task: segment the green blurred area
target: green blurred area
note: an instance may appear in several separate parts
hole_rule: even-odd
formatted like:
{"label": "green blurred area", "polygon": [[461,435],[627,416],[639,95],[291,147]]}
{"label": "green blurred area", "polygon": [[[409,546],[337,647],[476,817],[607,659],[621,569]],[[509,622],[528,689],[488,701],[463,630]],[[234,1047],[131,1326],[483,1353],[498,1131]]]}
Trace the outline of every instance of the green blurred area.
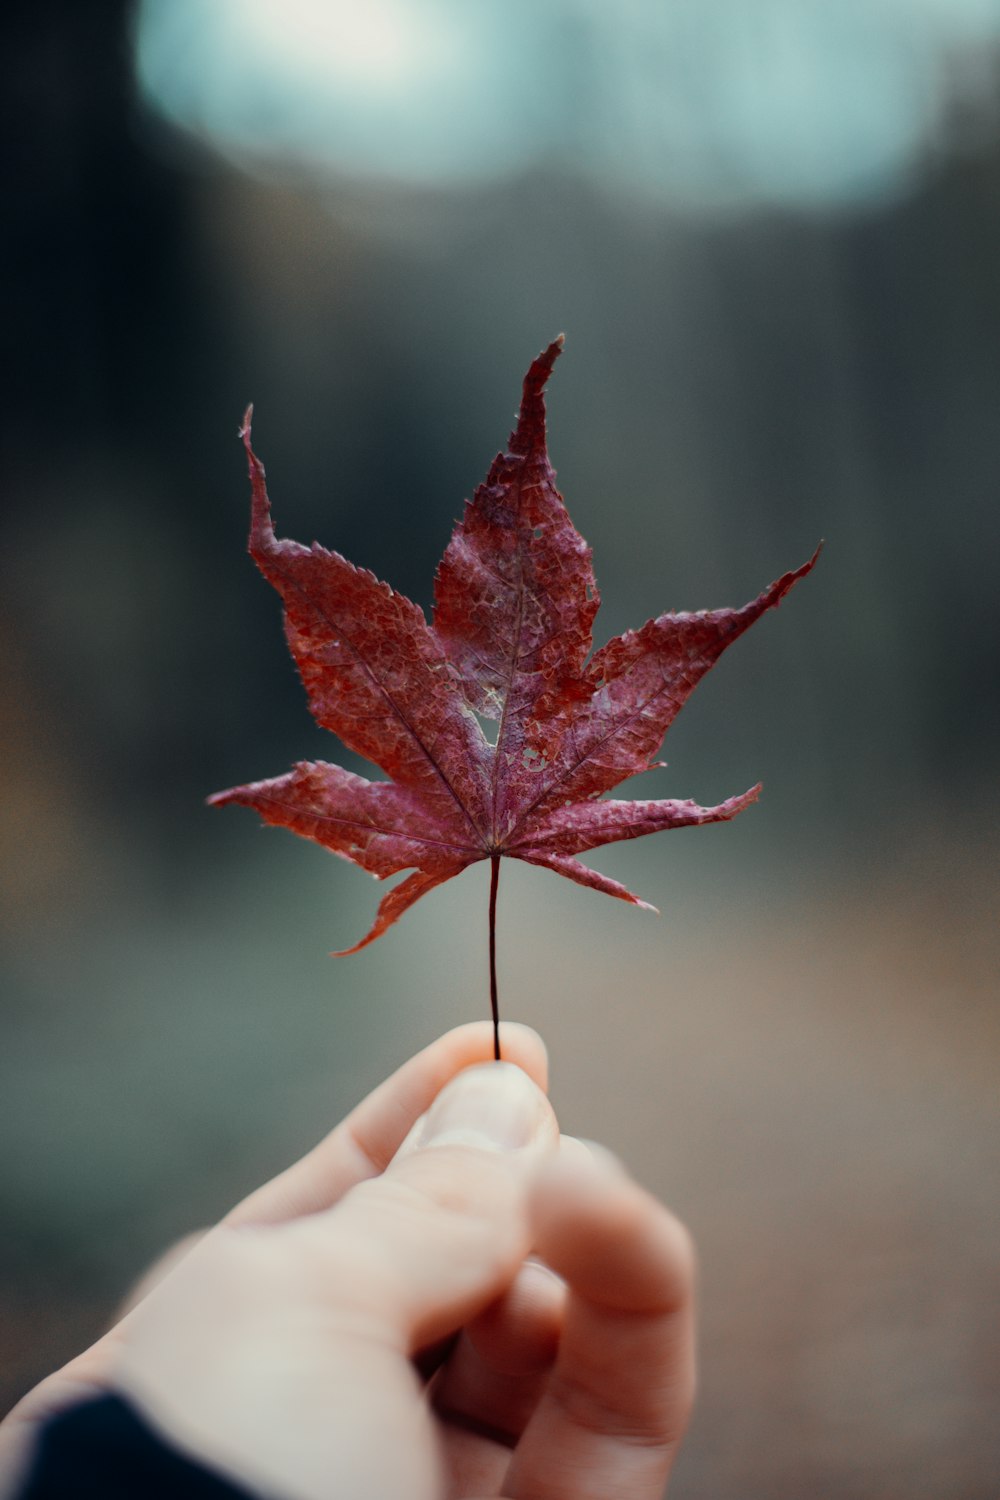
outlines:
{"label": "green blurred area", "polygon": [[[378,894],[365,876],[311,846],[202,804],[210,791],[342,752],[311,721],[283,643],[277,600],[246,557],[247,487],[236,427],[250,399],[280,533],[333,546],[424,604],[454,518],[509,432],[527,362],[561,329],[568,342],[549,389],[550,449],[574,522],[592,546],[603,599],[597,641],[666,609],[741,604],[827,539],[817,571],[699,687],[640,792],[714,802],[763,780],[762,802],[735,823],[603,851],[596,863],[664,910],[659,921],[523,868],[503,872],[500,975],[506,1012],[542,1028],[553,1050],[556,1101],[570,1130],[606,1139],[691,1221],[705,1261],[705,1397],[676,1491],[688,1495],[992,1495],[997,1346],[980,1309],[995,1287],[996,1009],[997,477],[1000,472],[1000,135],[996,41],[951,34],[906,72],[923,123],[857,192],[839,167],[826,195],[798,188],[801,150],[776,188],[777,145],[741,162],[711,137],[647,191],[633,159],[636,136],[670,149],[654,69],[615,107],[583,6],[558,45],[575,132],[524,132],[522,96],[491,89],[490,167],[453,181],[388,172],[344,117],[333,158],[235,143],[158,113],[136,85],[128,5],[13,6],[6,16],[4,326],[10,342],[0,423],[5,505],[0,631],[4,963],[0,1050],[1,1394],[9,1400],[97,1332],[125,1287],[164,1243],[210,1218],[309,1144],[417,1045],[486,1009],[485,876],[478,867],[430,897],[374,948],[343,963],[326,957],[365,930]],[[731,7],[677,8],[722,119],[734,68],[711,69],[712,37]],[[876,6],[885,55],[904,68],[926,0]],[[795,74],[787,91],[818,154],[826,90]],[[634,48],[646,12],[625,6],[618,36]],[[713,192],[688,192],[692,162],[713,164]],[[601,131],[583,132],[589,88],[602,103]],[[505,168],[497,144],[509,124],[519,147]]]}

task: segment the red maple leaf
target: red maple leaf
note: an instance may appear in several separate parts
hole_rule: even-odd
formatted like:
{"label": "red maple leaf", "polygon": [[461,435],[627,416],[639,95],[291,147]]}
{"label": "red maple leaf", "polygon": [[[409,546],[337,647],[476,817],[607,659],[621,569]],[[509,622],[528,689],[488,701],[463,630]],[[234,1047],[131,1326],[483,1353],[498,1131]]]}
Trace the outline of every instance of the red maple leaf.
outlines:
{"label": "red maple leaf", "polygon": [[[275,538],[263,467],[251,448],[249,410],[242,430],[252,485],[251,556],[284,600],[286,633],[316,720],[390,778],[374,782],[330,763],[302,762],[286,775],[217,793],[210,802],[252,806],[268,824],[288,827],[381,878],[414,870],[382,899],[373,927],[347,954],[378,938],[418,898],[479,860],[492,860],[491,911],[501,855],[539,865],[609,895],[644,906],[625,886],[577,862],[576,856],[597,846],[671,828],[730,819],[758,797],[759,786],[707,809],[687,800],[607,800],[603,794],[650,766],[665,732],[695,686],[727,647],[811,569],[819,552],[742,608],[664,614],[590,652],[599,599],[588,548],[569,520],[547,455],[543,390],[563,342],[560,336],[533,362],[525,378],[517,425],[455,529],[436,575],[433,624],[416,604],[333,551]],[[479,718],[497,721],[495,744],[484,734]]]}

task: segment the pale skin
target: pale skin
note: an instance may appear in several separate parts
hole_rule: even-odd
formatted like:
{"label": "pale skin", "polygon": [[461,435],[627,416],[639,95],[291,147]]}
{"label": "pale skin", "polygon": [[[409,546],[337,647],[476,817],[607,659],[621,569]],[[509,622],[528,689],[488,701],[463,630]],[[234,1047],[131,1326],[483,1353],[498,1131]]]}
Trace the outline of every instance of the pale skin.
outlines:
{"label": "pale skin", "polygon": [[537,1034],[515,1024],[502,1027],[503,1064],[492,1063],[492,1029],[478,1024],[453,1030],[413,1058],[377,1089],[303,1159],[250,1196],[204,1237],[177,1248],[141,1283],[122,1319],[101,1340],[29,1393],[0,1426],[0,1495],[15,1496],[35,1429],[52,1413],[100,1391],[124,1393],[160,1435],[184,1453],[269,1500],[370,1500],[373,1495],[410,1500],[600,1500],[659,1500],[688,1417],[694,1388],[693,1254],[685,1229],[606,1153],[561,1135],[548,1100],[546,1052]]}

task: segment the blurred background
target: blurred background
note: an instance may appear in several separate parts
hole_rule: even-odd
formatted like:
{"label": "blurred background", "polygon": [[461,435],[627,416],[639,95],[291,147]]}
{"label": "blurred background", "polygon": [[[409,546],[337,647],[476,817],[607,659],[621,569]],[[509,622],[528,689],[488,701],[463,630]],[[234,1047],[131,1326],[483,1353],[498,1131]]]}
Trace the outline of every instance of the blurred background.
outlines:
{"label": "blurred background", "polygon": [[997,495],[1000,463],[1000,0],[480,0],[92,0],[53,0],[4,10],[2,543],[0,609],[4,959],[0,1064],[0,1399],[5,1405],[98,1333],[149,1258],[295,1157],[414,1048],[487,1009],[485,865],[436,892],[362,956],[329,959],[370,923],[378,892],[357,870],[243,812],[205,809],[210,791],[343,752],[313,725],[283,643],[277,599],[244,555],[249,501],[237,423],[251,398],[280,534],[324,541],[429,606],[433,570],[455,517],[509,432],[529,359],[562,329],[568,344],[550,385],[550,448],[575,524],[592,545],[604,599],[598,641],[665,609],[741,604],[827,539],[817,571],[727,656],[688,705],[642,793],[717,801],[762,779],[763,800],[736,822],[600,851],[594,862],[663,910],[658,919],[507,861],[500,893],[502,1007],[543,1030],[553,1052],[553,1095],[566,1129],[606,1140],[692,1224],[702,1258],[702,1401],[671,1492],[684,1500],[996,1495],[997,1214]]}

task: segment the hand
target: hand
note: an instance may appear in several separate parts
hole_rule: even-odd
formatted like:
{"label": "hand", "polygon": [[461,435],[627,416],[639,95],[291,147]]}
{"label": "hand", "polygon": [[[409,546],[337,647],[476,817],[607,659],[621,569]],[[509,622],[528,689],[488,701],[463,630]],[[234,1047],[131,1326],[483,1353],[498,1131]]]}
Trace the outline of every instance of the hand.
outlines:
{"label": "hand", "polygon": [[415,1500],[500,1495],[545,1500],[590,1500],[620,1494],[639,1500],[658,1498],[688,1414],[693,1386],[691,1251],[682,1227],[611,1162],[559,1134],[544,1092],[545,1060],[539,1039],[522,1027],[503,1028],[504,1064],[474,1065],[489,1056],[490,1029],[474,1025],[451,1033],[409,1062],[300,1162],[250,1197],[185,1255],[100,1343],[28,1396],[8,1419],[11,1434],[81,1395],[81,1383],[122,1389],[169,1442],[257,1492],[303,1500],[336,1494],[356,1500],[405,1495]]}

